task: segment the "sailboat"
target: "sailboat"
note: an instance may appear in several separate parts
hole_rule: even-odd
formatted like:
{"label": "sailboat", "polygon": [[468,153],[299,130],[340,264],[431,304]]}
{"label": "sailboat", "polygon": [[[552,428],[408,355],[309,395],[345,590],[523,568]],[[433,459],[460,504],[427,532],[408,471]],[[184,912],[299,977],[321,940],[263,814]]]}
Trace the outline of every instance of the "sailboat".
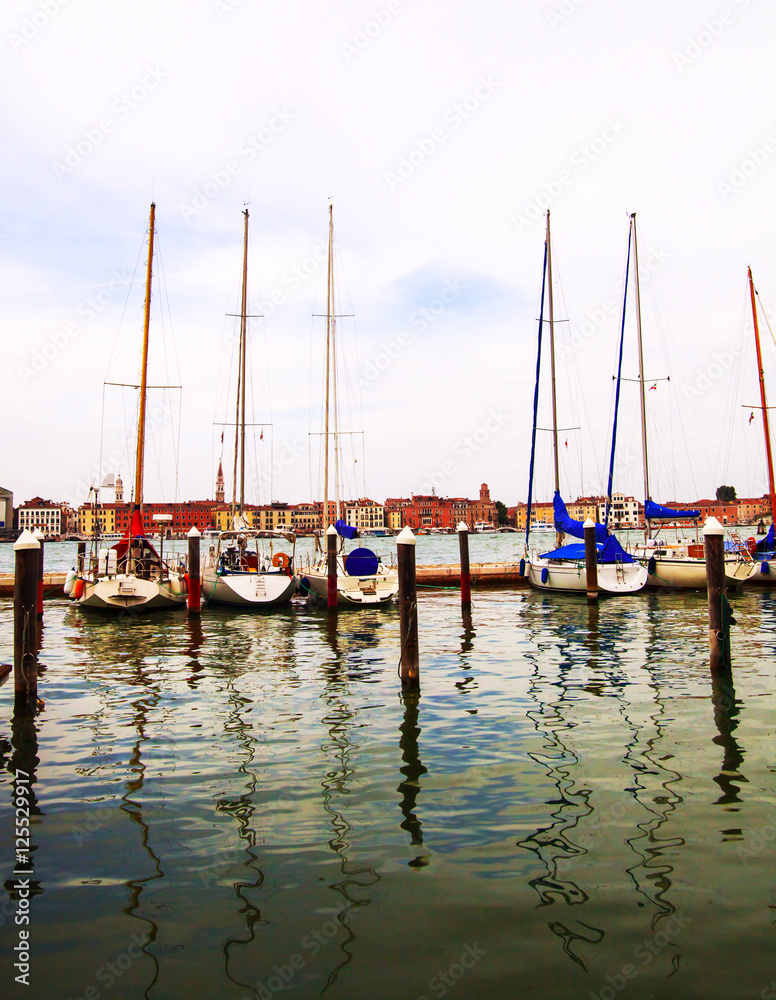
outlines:
{"label": "sailboat", "polygon": [[751,578],[751,582],[776,584],[776,557],[774,537],[774,519],[776,515],[776,494],[773,457],[771,445],[770,430],[763,364],[756,304],[757,295],[753,282],[751,267],[748,267],[748,276],[753,318],[753,324],[756,352],[765,448],[768,473],[771,508],[771,524],[765,538],[757,544],[753,554],[757,565],[757,571]]}
{"label": "sailboat", "polygon": [[[541,296],[529,483],[524,567],[531,585],[540,590],[587,593],[587,584],[584,543],[563,544],[565,534],[584,539],[584,524],[569,517],[560,492],[554,329],[554,319],[550,214],[548,210],[546,217],[546,233]],[[544,318],[545,288],[547,292],[552,412],[552,435],[555,487],[553,504],[556,535],[556,549],[541,554],[529,551],[532,495]],[[603,594],[630,594],[642,590],[647,580],[647,571],[624,550],[616,538],[604,525],[597,524],[596,532],[598,589]]]}
{"label": "sailboat", "polygon": [[[634,553],[649,571],[647,586],[670,589],[706,588],[706,566],[703,544],[697,540],[694,544],[690,542],[667,543],[652,533],[652,521],[695,520],[697,524],[702,512],[698,510],[678,510],[658,504],[651,497],[649,478],[649,461],[646,422],[646,396],[643,357],[643,348],[636,213],[630,215],[628,261],[632,246],[634,257],[634,277],[638,364],[638,374],[645,510],[644,514],[646,536],[644,544],[634,546]],[[751,577],[755,569],[752,557],[745,545],[734,543],[734,547],[725,554],[725,575],[728,586],[741,585]],[[628,290],[628,281],[626,276],[623,307],[623,329]],[[621,334],[620,363],[622,359],[622,338]],[[618,392],[621,377],[618,372]]]}
{"label": "sailboat", "polygon": [[[201,591],[205,601],[239,607],[243,609],[272,607],[288,603],[296,592],[297,582],[294,576],[294,549],[296,536],[290,525],[271,530],[256,530],[249,522],[245,504],[247,328],[247,280],[249,211],[245,208],[244,216],[243,255],[235,432],[234,485],[230,528],[220,534],[217,545],[208,553],[201,574]],[[275,544],[282,540],[291,546],[290,555],[282,545],[275,551]],[[237,494],[239,480],[239,501]]]}
{"label": "sailboat", "polygon": [[[398,592],[398,574],[396,569],[385,566],[371,549],[360,547],[345,553],[345,540],[357,537],[357,530],[343,521],[339,488],[340,481],[339,468],[339,411],[337,403],[337,355],[334,274],[334,251],[333,206],[329,204],[325,370],[324,429],[323,437],[324,451],[324,497],[322,509],[322,522],[328,532],[337,534],[336,583],[338,605],[362,606],[384,604],[394,599]],[[328,601],[328,567],[327,552],[317,551],[318,558],[305,572],[302,582],[314,598]],[[329,494],[329,477],[332,450],[335,488],[335,499],[331,500]],[[316,548],[320,548],[320,539],[316,536]]]}
{"label": "sailboat", "polygon": [[155,226],[155,206],[152,202],[150,210],[149,239],[146,278],[144,320],[134,494],[129,526],[123,537],[111,547],[100,546],[99,536],[95,536],[92,552],[88,562],[84,559],[78,569],[71,596],[83,607],[110,611],[135,612],[184,607],[187,595],[187,586],[183,566],[174,569],[164,560],[162,550],[159,554],[146,536],[143,521],[143,490],[148,356],[153,255]]}

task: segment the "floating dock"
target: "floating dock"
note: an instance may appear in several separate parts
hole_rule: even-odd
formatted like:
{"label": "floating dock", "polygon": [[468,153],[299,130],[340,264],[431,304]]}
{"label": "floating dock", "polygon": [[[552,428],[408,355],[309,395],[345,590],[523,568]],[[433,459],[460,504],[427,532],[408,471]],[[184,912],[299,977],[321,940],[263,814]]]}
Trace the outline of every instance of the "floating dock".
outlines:
{"label": "floating dock", "polygon": [[[473,587],[500,587],[525,588],[529,586],[527,578],[520,576],[518,563],[483,563],[470,565],[471,582]],[[428,587],[460,587],[460,564],[440,564],[438,565],[417,565],[416,570],[417,586]],[[44,598],[61,598],[64,594],[63,589],[66,577],[66,572],[44,573],[43,582]],[[0,574],[0,597],[12,598],[14,589],[14,574]]]}

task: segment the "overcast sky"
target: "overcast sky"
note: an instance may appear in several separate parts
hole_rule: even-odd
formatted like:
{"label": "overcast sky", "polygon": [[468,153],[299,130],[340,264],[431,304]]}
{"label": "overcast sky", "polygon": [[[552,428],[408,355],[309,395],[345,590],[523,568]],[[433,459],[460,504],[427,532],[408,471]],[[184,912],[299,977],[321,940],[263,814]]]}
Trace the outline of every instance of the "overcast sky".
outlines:
{"label": "overcast sky", "polygon": [[[235,420],[227,394],[239,288],[243,208],[250,208],[250,310],[252,342],[252,423],[267,425],[251,449],[262,465],[251,473],[247,499],[297,502],[321,496],[316,460],[324,327],[328,204],[334,201],[338,286],[341,340],[341,429],[359,431],[357,460],[344,455],[345,491],[382,498],[424,492],[475,497],[483,480],[508,505],[526,497],[545,210],[551,209],[556,279],[559,408],[563,494],[570,498],[604,489],[630,212],[637,212],[649,412],[652,496],[659,501],[708,497],[723,482],[750,496],[767,490],[746,274],[750,263],[764,307],[775,316],[776,8],[762,0],[478,0],[341,0],[324,3],[307,0],[6,0],[2,9],[2,366],[0,370],[3,440],[0,481],[20,503],[35,495],[79,502],[106,471],[133,477],[133,393],[102,383],[138,380],[145,247],[150,201],[158,207],[150,381],[183,389],[153,391],[146,499],[213,497],[223,424]],[[644,498],[635,382],[624,382],[615,488]],[[552,495],[547,433],[541,430],[535,497]],[[625,376],[637,374],[631,296],[626,320]],[[765,371],[776,399],[775,342],[764,324]],[[224,467],[231,482],[231,428],[225,428]],[[170,446],[179,437],[178,481]],[[544,384],[540,426],[549,426]]]}

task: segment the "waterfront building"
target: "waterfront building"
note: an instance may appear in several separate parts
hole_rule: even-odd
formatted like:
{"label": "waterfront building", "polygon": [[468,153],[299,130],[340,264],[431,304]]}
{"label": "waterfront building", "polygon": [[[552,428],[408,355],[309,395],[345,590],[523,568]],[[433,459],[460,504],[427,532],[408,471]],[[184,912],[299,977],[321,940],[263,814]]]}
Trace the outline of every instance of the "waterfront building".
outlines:
{"label": "waterfront building", "polygon": [[18,508],[17,515],[18,527],[20,531],[28,530],[32,532],[37,528],[42,532],[46,539],[59,539],[62,533],[62,510],[60,504],[39,497],[35,497]]}
{"label": "waterfront building", "polygon": [[14,523],[13,493],[10,490],[0,487],[0,533],[6,533],[13,531]]}
{"label": "waterfront building", "polygon": [[[633,529],[638,528],[644,524],[644,506],[631,496],[626,496],[621,493],[613,493],[609,509],[609,517],[607,527],[614,530],[621,529]],[[603,523],[606,516],[606,499],[602,498],[598,504],[597,515],[593,518],[599,523]]]}
{"label": "waterfront building", "polygon": [[305,502],[291,507],[291,524],[294,530],[298,534],[311,534],[315,531],[321,529],[321,506],[311,502]]}
{"label": "waterfront building", "polygon": [[360,531],[369,530],[384,530],[386,526],[385,517],[385,507],[367,498],[363,498],[355,501],[346,501],[344,508],[344,520],[348,525],[356,528]]}

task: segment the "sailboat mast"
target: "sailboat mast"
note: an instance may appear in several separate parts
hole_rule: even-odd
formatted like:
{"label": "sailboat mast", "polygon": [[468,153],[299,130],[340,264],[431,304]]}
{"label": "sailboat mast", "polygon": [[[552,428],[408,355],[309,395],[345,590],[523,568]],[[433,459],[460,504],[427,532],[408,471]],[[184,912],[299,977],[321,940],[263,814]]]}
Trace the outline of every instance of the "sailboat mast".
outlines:
{"label": "sailboat mast", "polygon": [[[560,493],[557,403],[554,322],[551,240],[550,233],[550,212],[547,210],[546,220],[547,276],[550,350],[551,392],[552,420],[552,431],[555,493]],[[563,539],[563,531],[556,531],[556,546],[561,547]]]}
{"label": "sailboat mast", "polygon": [[333,315],[333,205],[329,204],[329,211],[328,256],[327,273],[327,312],[326,335],[325,370],[324,451],[324,497],[323,518],[324,530],[329,518],[328,504],[329,492],[329,427],[331,350],[332,346],[334,320]]}
{"label": "sailboat mast", "polygon": [[776,515],[776,489],[774,485],[774,469],[771,445],[768,412],[766,397],[765,382],[756,306],[756,297],[751,268],[749,266],[748,273],[753,319],[762,412],[766,454],[768,470],[772,520]]}
{"label": "sailboat mast", "polygon": [[243,512],[245,503],[245,432],[246,398],[247,312],[247,271],[248,249],[248,223],[249,215],[247,207],[244,212],[244,245],[241,300],[240,329],[240,349],[241,361],[240,384],[241,389],[240,400],[240,511]]}
{"label": "sailboat mast", "polygon": [[155,218],[155,204],[152,202],[150,209],[149,236],[149,245],[147,263],[143,340],[138,425],[134,498],[135,508],[141,508],[143,500],[143,478],[147,389],[147,370],[152,280],[152,270]]}
{"label": "sailboat mast", "polygon": [[[641,315],[639,269],[636,223],[636,213],[631,214],[631,230],[634,253],[635,303],[637,326],[637,335],[639,374],[640,408],[645,504],[651,499],[649,481],[646,414],[646,399],[643,358],[642,324]],[[647,538],[651,537],[651,528],[648,520],[646,523]]]}

